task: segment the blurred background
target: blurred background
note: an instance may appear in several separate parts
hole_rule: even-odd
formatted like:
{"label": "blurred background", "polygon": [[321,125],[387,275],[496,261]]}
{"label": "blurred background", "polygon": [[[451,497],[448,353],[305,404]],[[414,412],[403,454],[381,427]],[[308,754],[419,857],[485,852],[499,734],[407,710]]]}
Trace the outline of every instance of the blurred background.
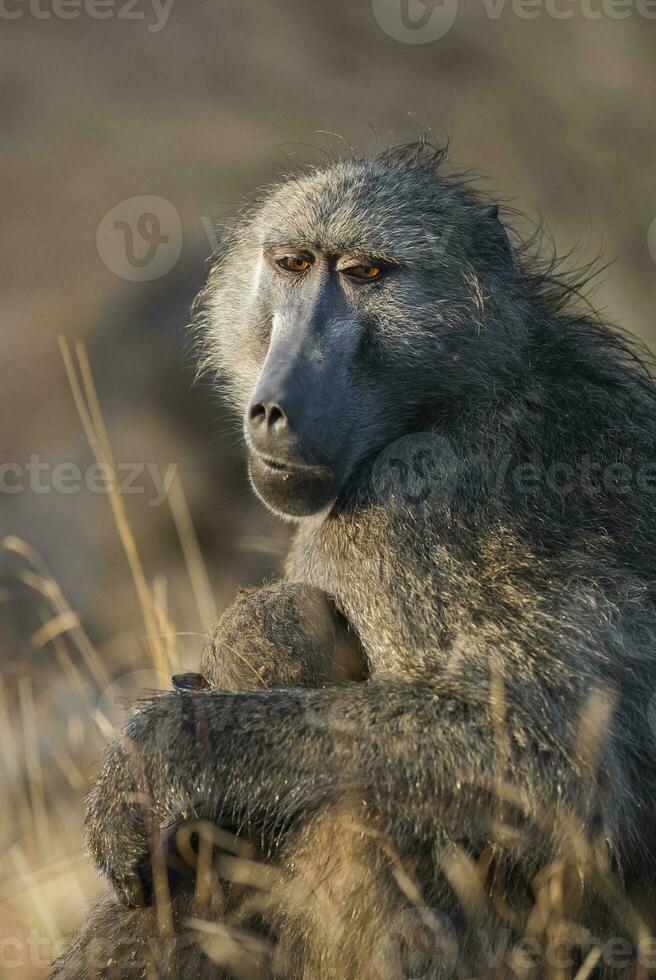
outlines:
{"label": "blurred background", "polygon": [[[451,164],[481,173],[485,190],[544,222],[564,252],[576,246],[580,262],[602,250],[613,263],[600,279],[594,298],[603,313],[652,345],[656,264],[655,73],[656,5],[648,0],[560,0],[553,2],[370,0],[319,2],[233,0],[7,0],[1,8],[0,332],[0,977],[45,977],[49,961],[102,888],[80,850],[82,799],[104,741],[126,713],[125,700],[166,683],[173,668],[195,666],[202,632],[239,586],[275,576],[288,534],[251,497],[243,465],[239,425],[206,380],[195,382],[195,346],[186,326],[222,221],[258,186],[351,143],[365,152],[414,137],[425,126],[436,142],[451,141]],[[108,453],[86,366],[85,350],[123,493],[108,492]],[[59,338],[81,389],[76,404]]]}

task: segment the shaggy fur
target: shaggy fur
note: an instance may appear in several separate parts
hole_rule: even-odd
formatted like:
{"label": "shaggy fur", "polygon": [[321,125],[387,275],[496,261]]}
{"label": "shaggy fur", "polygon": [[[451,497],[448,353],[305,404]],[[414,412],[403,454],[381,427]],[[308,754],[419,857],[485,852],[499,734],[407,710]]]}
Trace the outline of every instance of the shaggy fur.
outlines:
{"label": "shaggy fur", "polygon": [[[443,175],[442,153],[421,146],[391,150],[374,159],[344,159],[273,188],[236,228],[201,300],[207,364],[222,378],[237,408],[244,411],[261,374],[282,292],[261,270],[262,246],[289,244],[328,256],[355,251],[390,263],[394,274],[350,292],[339,407],[331,408],[343,475],[335,503],[299,523],[282,583],[242,595],[208,640],[202,669],[218,690],[164,694],[146,705],[109,749],[88,801],[87,836],[96,865],[123,898],[133,902],[151,837],[196,815],[255,840],[258,850],[244,854],[241,837],[218,841],[214,884],[207,895],[184,883],[174,898],[174,934],[166,933],[152,908],[124,908],[113,898],[94,911],[54,973],[55,977],[283,976],[291,980],[508,975],[560,976],[563,950],[572,976],[583,961],[607,977],[654,964],[653,921],[656,761],[653,702],[656,682],[656,390],[631,345],[576,302],[576,286],[532,260],[465,180]],[[518,945],[523,936],[535,943],[532,955]]]}

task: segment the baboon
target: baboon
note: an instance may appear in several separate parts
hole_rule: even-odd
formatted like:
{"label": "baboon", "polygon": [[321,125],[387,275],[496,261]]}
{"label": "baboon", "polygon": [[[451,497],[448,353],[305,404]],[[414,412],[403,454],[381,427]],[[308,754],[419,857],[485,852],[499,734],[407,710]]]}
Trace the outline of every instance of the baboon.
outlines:
{"label": "baboon", "polygon": [[[242,593],[207,639],[198,676],[177,678],[177,689],[148,700],[109,748],[87,801],[87,843],[97,867],[113,887],[55,968],[55,977],[277,977],[328,980],[501,976],[646,975],[656,964],[653,918],[656,764],[654,689],[656,682],[656,392],[644,355],[585,304],[579,285],[510,228],[466,178],[447,172],[443,152],[422,142],[366,157],[339,158],[270,189],[231,231],[198,305],[206,362],[242,414],[252,485],[265,505],[297,528],[281,581]],[[202,848],[208,877],[200,887]]]}

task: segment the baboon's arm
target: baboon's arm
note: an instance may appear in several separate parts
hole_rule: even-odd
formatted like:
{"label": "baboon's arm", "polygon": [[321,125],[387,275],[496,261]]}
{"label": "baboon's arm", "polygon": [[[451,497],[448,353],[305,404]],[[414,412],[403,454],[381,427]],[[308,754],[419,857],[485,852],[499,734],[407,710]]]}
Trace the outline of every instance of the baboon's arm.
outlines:
{"label": "baboon's arm", "polygon": [[[168,827],[194,814],[222,823],[268,828],[277,834],[294,820],[344,796],[370,810],[400,838],[433,840],[438,830],[470,840],[490,840],[490,821],[498,811],[492,804],[494,787],[502,774],[509,775],[530,811],[545,819],[549,805],[557,801],[580,808],[586,773],[573,745],[568,751],[566,733],[547,727],[525,697],[526,678],[515,699],[512,687],[506,686],[506,726],[509,734],[501,764],[487,693],[468,681],[445,678],[429,686],[380,680],[318,690],[276,690],[265,692],[234,692],[170,693],[155,699],[130,721],[122,737],[108,747],[103,768],[90,793],[87,820],[87,840],[97,865],[123,896],[129,895],[135,867],[147,859],[151,826]],[[604,773],[612,795],[614,780]]]}

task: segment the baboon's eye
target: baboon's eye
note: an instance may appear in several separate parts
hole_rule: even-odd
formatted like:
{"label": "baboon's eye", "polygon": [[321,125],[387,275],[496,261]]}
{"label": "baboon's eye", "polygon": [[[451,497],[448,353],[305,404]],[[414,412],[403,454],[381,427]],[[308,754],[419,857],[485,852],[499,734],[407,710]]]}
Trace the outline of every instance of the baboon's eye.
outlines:
{"label": "baboon's eye", "polygon": [[380,278],[383,272],[382,266],[365,263],[355,265],[343,268],[339,271],[348,276],[363,281],[372,281]]}
{"label": "baboon's eye", "polygon": [[311,267],[311,262],[307,256],[299,255],[287,255],[276,260],[276,265],[288,272],[297,273],[302,273],[307,271]]}

